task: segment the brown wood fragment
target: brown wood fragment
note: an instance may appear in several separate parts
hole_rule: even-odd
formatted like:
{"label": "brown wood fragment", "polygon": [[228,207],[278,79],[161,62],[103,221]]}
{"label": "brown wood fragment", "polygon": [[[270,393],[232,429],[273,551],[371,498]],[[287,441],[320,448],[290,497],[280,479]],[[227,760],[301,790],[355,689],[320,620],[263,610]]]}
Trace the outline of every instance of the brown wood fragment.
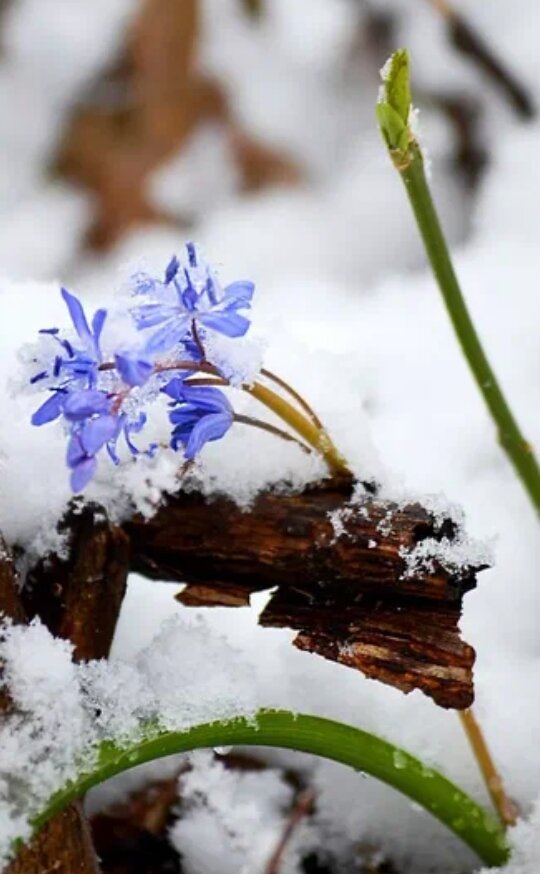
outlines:
{"label": "brown wood fragment", "polygon": [[10,618],[19,623],[25,621],[25,613],[19,596],[13,560],[1,535],[0,536],[0,614]]}
{"label": "brown wood fragment", "polygon": [[[464,593],[475,586],[477,567],[451,572],[434,563],[433,572],[421,571],[406,577],[403,553],[427,538],[453,540],[458,534],[455,523],[448,519],[438,522],[418,503],[402,507],[367,496],[359,508],[349,505],[350,484],[332,479],[300,494],[264,493],[257,498],[250,512],[244,512],[224,497],[208,503],[201,495],[189,494],[173,497],[151,520],[133,519],[125,528],[132,542],[131,567],[151,578],[189,583],[177,597],[185,605],[243,604],[251,592],[278,587],[259,619],[262,625],[297,628],[296,645],[357,669],[406,692],[418,687],[442,706],[461,709],[470,706],[473,699],[472,670],[475,651],[460,639],[458,625]],[[341,512],[339,537],[329,515]]]}
{"label": "brown wood fragment", "polygon": [[[53,634],[72,640],[76,660],[107,657],[126,586],[129,546],[125,533],[110,524],[103,510],[98,505],[85,505],[65,520],[64,527],[69,533],[66,559],[50,555],[29,573],[27,585],[23,591],[27,617],[39,616]],[[42,874],[53,871],[57,874],[95,874],[99,871],[88,828],[81,806],[76,804],[52,819],[29,844],[22,849],[5,874]],[[6,568],[0,561],[0,597],[10,603],[13,596],[4,584]],[[21,619],[25,610],[19,600],[16,616]]]}
{"label": "brown wood fragment", "polygon": [[19,851],[13,863],[5,870],[4,874],[57,874],[99,874],[99,869],[92,843],[88,826],[80,802],[71,805],[47,823],[36,838]]}
{"label": "brown wood fragment", "polygon": [[239,586],[235,587],[228,582],[222,589],[219,585],[190,585],[177,597],[184,605],[189,607],[208,606],[240,607],[249,606],[250,600],[250,592],[249,587],[245,587]]}
{"label": "brown wood fragment", "polygon": [[[44,874],[53,871],[57,874],[98,874],[98,868],[87,825],[80,804],[74,804],[49,821],[34,840],[20,850],[13,862],[5,870],[5,874]],[[0,612],[18,622],[26,621],[25,612],[18,591],[12,561],[0,536]],[[0,712],[7,712],[12,704],[3,692],[0,696]]]}
{"label": "brown wood fragment", "polygon": [[110,524],[104,512],[98,505],[85,504],[81,509],[70,513],[60,529],[68,530],[67,558],[48,556],[34,568],[28,576],[23,593],[26,609],[30,618],[38,614],[54,635],[68,639],[74,644],[76,661],[103,658],[108,655],[127,582],[129,542],[121,529]]}

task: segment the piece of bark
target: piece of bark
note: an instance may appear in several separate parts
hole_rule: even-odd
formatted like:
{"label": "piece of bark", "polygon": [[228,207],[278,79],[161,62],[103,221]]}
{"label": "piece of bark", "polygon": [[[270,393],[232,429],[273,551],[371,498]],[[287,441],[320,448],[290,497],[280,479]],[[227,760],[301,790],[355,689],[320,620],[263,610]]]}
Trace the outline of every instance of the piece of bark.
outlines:
{"label": "piece of bark", "polygon": [[3,874],[66,874],[100,874],[87,822],[79,802],[71,805],[48,822],[33,841],[21,848],[15,859]]}
{"label": "piece of bark", "polygon": [[350,666],[406,692],[418,687],[442,706],[463,709],[473,701],[472,669],[475,651],[461,640],[458,625],[464,593],[475,586],[477,568],[467,567],[451,572],[434,561],[433,569],[408,574],[404,553],[427,538],[452,542],[460,533],[452,519],[438,521],[417,503],[403,507],[368,496],[359,507],[350,504],[350,483],[331,479],[299,494],[263,493],[247,513],[223,497],[210,502],[196,493],[172,497],[149,521],[137,517],[124,527],[132,542],[131,568],[151,578],[189,583],[177,598],[186,605],[244,605],[252,592],[278,587],[259,619],[262,625],[291,627],[299,631],[295,645]]}
{"label": "piece of bark", "polygon": [[[19,851],[15,859],[5,870],[5,874],[42,874],[53,871],[57,874],[99,874],[97,864],[87,825],[80,804],[73,804],[46,824],[37,837]],[[19,624],[27,620],[17,587],[13,564],[0,536],[0,612]],[[11,703],[7,695],[3,691],[0,695],[0,713],[9,711]]]}
{"label": "piece of bark", "polygon": [[[109,652],[127,580],[129,544],[125,535],[120,529],[110,524],[104,512],[99,506],[90,504],[71,512],[62,525],[68,533],[65,559],[53,555],[39,563],[28,576],[27,584],[23,590],[25,612],[19,599],[15,607],[17,618],[38,616],[53,634],[69,639],[74,645],[75,660],[82,660],[105,657]],[[57,874],[96,874],[99,870],[88,827],[81,805],[75,804],[51,820],[30,843],[21,849],[13,863],[6,870],[6,874],[35,874],[53,871]],[[12,591],[3,584],[5,569],[0,562],[0,592],[8,603],[12,603]]]}
{"label": "piece of bark", "polygon": [[[0,617],[10,619],[16,623],[24,623],[26,618],[23,607],[19,596],[15,571],[12,558],[1,535],[0,536]],[[10,701],[4,689],[0,688],[0,714],[8,710],[10,706]]]}
{"label": "piece of bark", "polygon": [[126,586],[128,569],[129,543],[123,531],[109,522],[102,508],[94,504],[85,504],[81,508],[70,512],[59,529],[68,532],[67,557],[47,556],[28,575],[23,593],[26,610],[30,618],[37,614],[54,635],[68,639],[73,643],[75,660],[104,659],[109,652]]}
{"label": "piece of bark", "polygon": [[19,623],[25,621],[25,615],[18,591],[14,564],[11,556],[1,535],[0,536],[0,614],[7,617]]}

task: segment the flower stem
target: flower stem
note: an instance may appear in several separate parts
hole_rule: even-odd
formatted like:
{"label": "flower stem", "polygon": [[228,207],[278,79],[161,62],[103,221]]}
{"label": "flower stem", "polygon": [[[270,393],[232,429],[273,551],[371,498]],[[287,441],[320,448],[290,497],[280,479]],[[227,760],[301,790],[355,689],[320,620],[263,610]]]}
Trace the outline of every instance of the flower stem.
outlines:
{"label": "flower stem", "polygon": [[501,389],[483,348],[467,308],[453,267],[445,240],[426,180],[422,156],[419,147],[413,143],[409,150],[410,162],[400,170],[432,269],[437,281],[460,345],[497,429],[499,442],[507,455],[538,513],[540,513],[540,469],[531,446],[522,433]]}
{"label": "flower stem", "polygon": [[92,771],[82,775],[53,796],[45,810],[35,818],[33,824],[36,830],[75,799],[85,794],[90,788],[126,770],[154,759],[196,749],[230,745],[269,746],[292,749],[331,759],[368,774],[388,784],[428,810],[471,848],[487,866],[503,865],[509,854],[503,830],[489,814],[449,780],[414,757],[384,740],[354,727],[313,716],[266,710],[258,713],[255,719],[242,718],[200,725],[184,731],[161,731],[155,724],[148,726],[142,737],[122,747],[110,742],[100,744],[96,766]]}
{"label": "flower stem", "polygon": [[333,472],[342,475],[351,476],[347,463],[332,442],[326,431],[318,427],[285,399],[269,388],[256,382],[250,385],[244,385],[243,389],[262,403],[279,417],[303,438],[312,447],[321,454]]}
{"label": "flower stem", "polygon": [[[469,313],[455,273],[446,242],[426,179],[422,153],[410,125],[412,102],[410,86],[408,53],[404,50],[397,50],[383,69],[383,85],[377,106],[377,115],[382,135],[393,163],[404,183],[430,263],[460,345],[497,429],[500,444],[506,452],[536,509],[540,512],[540,472],[531,447],[524,438],[500,388],[483,348]],[[488,790],[502,822],[509,823],[514,806],[505,791],[481,729],[470,709],[460,718]]]}
{"label": "flower stem", "polygon": [[235,422],[258,428],[279,437],[284,440],[295,443],[303,452],[310,454],[313,450],[295,437],[279,428],[265,421],[246,415],[235,413],[234,418]]}
{"label": "flower stem", "polygon": [[322,422],[314,411],[304,398],[288,383],[279,376],[265,368],[261,368],[261,374],[269,380],[273,382],[289,394],[299,405],[312,421],[315,426],[322,430],[323,426]]}
{"label": "flower stem", "polygon": [[459,717],[483,776],[487,788],[495,808],[504,827],[516,824],[518,811],[514,802],[506,795],[502,781],[495,765],[481,729],[472,710],[459,711]]}

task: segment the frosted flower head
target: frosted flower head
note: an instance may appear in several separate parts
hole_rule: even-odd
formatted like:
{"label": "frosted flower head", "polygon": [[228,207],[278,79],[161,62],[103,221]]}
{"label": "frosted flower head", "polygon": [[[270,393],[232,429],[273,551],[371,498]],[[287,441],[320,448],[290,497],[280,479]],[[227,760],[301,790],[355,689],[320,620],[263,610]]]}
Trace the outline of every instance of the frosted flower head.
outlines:
{"label": "frosted flower head", "polygon": [[239,311],[250,308],[255,285],[248,281],[237,281],[222,289],[214,272],[209,264],[201,257],[194,243],[187,243],[186,248],[186,260],[183,264],[175,255],[167,265],[163,280],[147,278],[143,283],[138,275],[135,294],[149,297],[150,301],[133,307],[131,312],[139,330],[150,333],[144,346],[149,354],[158,354],[167,352],[181,345],[196,341],[195,331],[200,328],[218,332],[229,337],[240,337],[245,335],[250,325],[248,318]]}
{"label": "frosted flower head", "polygon": [[[140,455],[153,456],[159,447],[154,441],[141,450],[134,442],[133,437],[144,430],[150,407],[167,395],[173,408],[168,417],[172,428],[167,444],[175,451],[182,449],[187,460],[194,458],[206,443],[222,438],[234,422],[233,409],[223,392],[211,386],[197,384],[197,372],[202,371],[229,383],[235,383],[237,354],[232,346],[213,364],[207,357],[205,342],[211,334],[232,341],[245,335],[250,325],[248,318],[239,311],[250,308],[254,287],[253,282],[237,281],[222,289],[214,272],[192,243],[187,243],[184,261],[173,255],[160,279],[141,273],[132,278],[132,292],[137,302],[110,312],[98,308],[90,322],[79,299],[68,291],[61,289],[73,327],[73,337],[55,328],[45,328],[40,332],[50,343],[48,358],[40,353],[35,356],[40,370],[30,376],[30,384],[49,393],[31,418],[36,427],[61,419],[68,436],[66,459],[73,491],[82,491],[96,474],[100,454],[104,450],[114,464],[120,464],[119,440],[132,458]],[[112,327],[103,343],[103,326],[113,318]]]}
{"label": "frosted flower head", "polygon": [[196,387],[187,385],[179,380],[172,380],[163,390],[172,400],[169,418],[172,425],[171,446],[176,450],[179,444],[183,446],[186,459],[191,460],[198,454],[206,443],[222,438],[232,425],[234,420],[234,411],[225,394],[217,388],[206,386]]}

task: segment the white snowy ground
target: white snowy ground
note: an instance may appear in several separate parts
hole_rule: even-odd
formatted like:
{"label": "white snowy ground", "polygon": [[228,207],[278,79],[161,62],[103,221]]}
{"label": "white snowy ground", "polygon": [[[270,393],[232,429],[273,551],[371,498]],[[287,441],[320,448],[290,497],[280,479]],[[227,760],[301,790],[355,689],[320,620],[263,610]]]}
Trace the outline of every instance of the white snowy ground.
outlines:
{"label": "white snowy ground", "polygon": [[[253,331],[266,343],[266,362],[306,394],[357,471],[380,476],[391,494],[441,493],[465,508],[470,535],[493,542],[496,562],[466,599],[462,630],[477,651],[477,710],[508,788],[527,816],[540,793],[539,618],[540,614],[538,520],[495,441],[492,427],[460,354],[433,282],[422,266],[422,255],[403,194],[379,142],[371,113],[377,85],[368,64],[346,65],[352,21],[363,12],[352,0],[271,0],[269,21],[259,28],[240,22],[232,0],[206,0],[205,64],[225,81],[244,127],[291,152],[307,170],[309,185],[238,198],[223,132],[212,128],[200,133],[189,151],[155,176],[154,196],[174,213],[190,206],[198,218],[189,235],[201,242],[226,279],[251,278],[258,284]],[[51,425],[48,436],[26,424],[36,398],[10,394],[5,384],[15,374],[14,351],[42,326],[59,322],[58,279],[96,306],[141,258],[160,269],[182,242],[171,230],[143,229],[122,242],[108,258],[81,260],[77,249],[91,209],[80,193],[47,181],[44,169],[69,104],[119,41],[132,5],[116,0],[98,4],[18,0],[5,31],[6,54],[0,65],[0,89],[17,107],[3,115],[0,136],[7,158],[0,223],[0,265],[7,279],[0,290],[3,418],[0,427],[0,528],[8,539],[41,550],[68,497],[63,440]],[[492,361],[528,438],[540,453],[539,248],[539,124],[519,125],[486,83],[443,44],[439,23],[427,4],[385,0],[384,7],[402,9],[401,43],[410,47],[419,85],[480,90],[488,104],[485,125],[494,158],[473,212],[445,167],[447,128],[426,109],[423,133],[433,158],[433,183],[456,249],[456,264],[470,306]],[[376,732],[422,756],[487,804],[486,795],[456,718],[416,693],[406,696],[289,646],[292,633],[256,628],[256,610],[205,611],[208,624],[231,640],[259,677],[258,697],[303,711],[330,716]],[[382,848],[404,872],[473,871],[477,862],[439,824],[385,787],[336,765],[271,751],[270,760],[305,765],[318,794],[317,833],[299,831],[298,844],[331,848],[345,860],[360,843]],[[188,791],[193,803],[188,819],[180,820],[171,835],[189,873],[215,871],[210,835],[215,839],[222,871],[258,872],[279,834],[287,792],[274,773],[255,786],[222,772],[202,754]],[[293,476],[299,483],[315,475],[297,451],[263,435],[240,429],[204,452],[205,477],[245,500],[262,485]],[[540,74],[537,40],[540,10],[534,1],[472,3],[459,3],[533,91]],[[184,611],[173,599],[174,587],[134,579],[131,583],[114,646],[114,658],[133,660],[172,613],[194,625],[199,611]],[[151,502],[170,481],[175,463],[162,457],[145,486],[149,471],[103,469],[91,493],[121,509],[120,486]],[[508,873],[537,874],[540,831],[537,814],[515,831],[519,847]],[[212,805],[201,803],[201,786],[211,791]],[[295,846],[286,871],[296,873]],[[65,30],[67,5],[77,12]],[[30,280],[52,281],[30,291]],[[230,805],[241,812],[228,821]]]}

